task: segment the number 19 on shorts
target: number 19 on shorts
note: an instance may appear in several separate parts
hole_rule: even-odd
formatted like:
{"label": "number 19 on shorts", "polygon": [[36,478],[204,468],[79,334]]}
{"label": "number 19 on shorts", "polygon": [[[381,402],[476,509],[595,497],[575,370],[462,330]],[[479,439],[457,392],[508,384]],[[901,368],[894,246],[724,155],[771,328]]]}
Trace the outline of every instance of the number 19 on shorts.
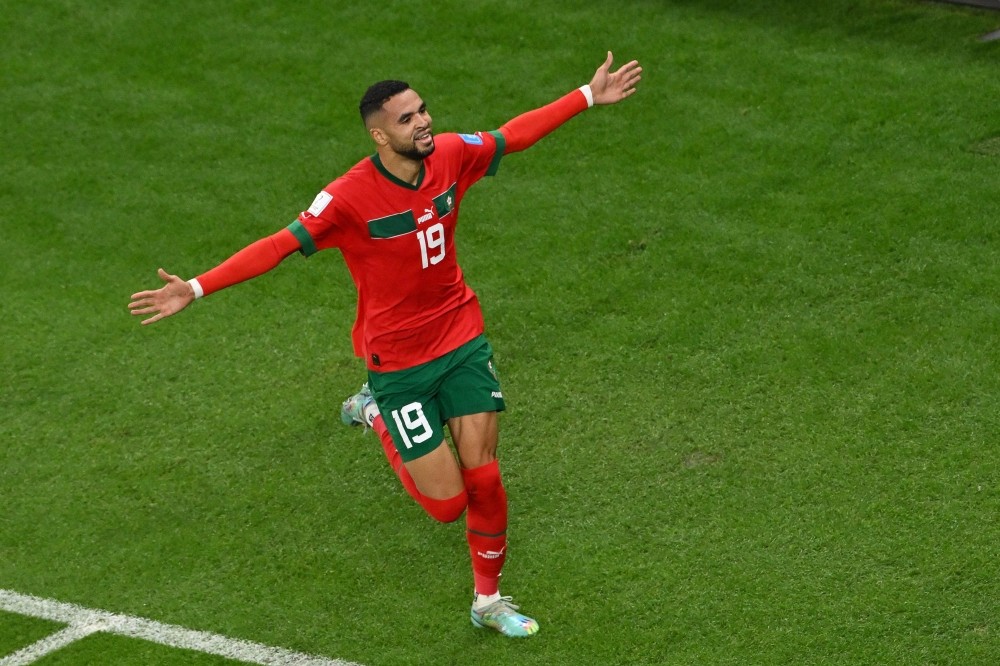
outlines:
{"label": "number 19 on shorts", "polygon": [[391,414],[406,448],[410,449],[415,444],[421,444],[433,435],[433,430],[423,411],[421,403],[413,402],[397,410],[393,410]]}

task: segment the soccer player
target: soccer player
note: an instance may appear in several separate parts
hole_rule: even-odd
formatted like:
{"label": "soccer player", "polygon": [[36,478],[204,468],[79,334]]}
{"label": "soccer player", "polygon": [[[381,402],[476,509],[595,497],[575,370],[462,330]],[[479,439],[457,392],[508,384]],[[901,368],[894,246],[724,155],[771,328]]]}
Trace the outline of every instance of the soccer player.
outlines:
{"label": "soccer player", "polygon": [[[141,322],[148,325],[180,311],[193,301],[269,271],[295,252],[308,256],[322,249],[337,248],[342,253],[358,292],[357,315],[352,334],[355,353],[366,361],[369,381],[340,407],[344,423],[369,425],[379,434],[383,450],[406,491],[437,521],[453,522],[465,512],[474,583],[471,623],[514,637],[526,637],[538,632],[538,622],[522,614],[509,596],[500,596],[498,582],[507,551],[507,499],[497,462],[498,414],[505,407],[477,297],[467,285],[456,259],[454,237],[461,201],[469,187],[485,176],[495,174],[504,155],[524,150],[590,106],[614,104],[634,94],[642,69],[635,60],[612,72],[611,52],[588,83],[547,105],[515,117],[498,130],[473,134],[433,133],[431,117],[422,98],[403,81],[383,81],[370,86],[360,102],[360,113],[377,150],[323,189],[305,212],[283,230],[250,244],[214,268],[188,281],[158,269],[165,286],[131,295],[130,313],[148,317]],[[443,426],[448,426],[456,452],[446,444]]]}

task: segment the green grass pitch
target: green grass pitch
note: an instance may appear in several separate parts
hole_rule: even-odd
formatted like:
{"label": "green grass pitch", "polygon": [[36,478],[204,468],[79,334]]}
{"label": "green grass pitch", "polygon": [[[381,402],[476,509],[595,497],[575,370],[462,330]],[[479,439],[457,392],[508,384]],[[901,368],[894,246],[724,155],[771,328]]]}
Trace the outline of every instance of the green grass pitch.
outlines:
{"label": "green grass pitch", "polygon": [[[750,664],[995,664],[1000,653],[997,436],[1000,429],[999,45],[977,40],[1000,24],[1000,13],[915,1],[564,0],[232,3],[42,0],[9,4],[0,18],[0,285],[0,588],[373,666],[403,665]],[[402,77],[426,98],[438,132],[489,130],[586,82],[608,49],[645,67],[639,93],[618,107],[591,109],[527,152],[505,158],[497,178],[478,184],[465,199],[459,259],[483,303],[508,402],[500,453],[511,503],[510,552],[503,585],[543,627],[535,639],[514,642],[469,626],[471,578],[461,524],[437,526],[398,487],[373,436],[340,426],[336,408],[365,376],[349,347],[354,291],[337,253],[290,259],[273,273],[205,299],[180,315],[144,329],[125,310],[130,293],[157,285],[156,267],[192,278],[246,244],[286,226],[325,184],[372,150],[355,107],[372,80]],[[211,664],[215,658],[111,636],[91,636],[38,664]],[[0,658],[54,631],[52,623],[0,612]]]}

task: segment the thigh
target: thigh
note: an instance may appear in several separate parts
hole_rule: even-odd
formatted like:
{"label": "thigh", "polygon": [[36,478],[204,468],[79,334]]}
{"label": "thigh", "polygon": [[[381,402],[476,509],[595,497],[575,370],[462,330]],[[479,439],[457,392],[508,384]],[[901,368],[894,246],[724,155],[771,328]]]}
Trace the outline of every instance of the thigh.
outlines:
{"label": "thigh", "polygon": [[457,417],[448,420],[448,424],[462,467],[470,469],[485,465],[495,460],[498,441],[498,426],[499,420],[497,412],[485,412]]}
{"label": "thigh", "polygon": [[434,499],[446,499],[454,497],[463,491],[464,483],[458,464],[451,449],[445,441],[441,441],[437,447],[420,457],[403,463],[421,494]]}
{"label": "thigh", "polygon": [[459,494],[464,486],[459,466],[451,449],[444,437],[443,421],[438,403],[427,389],[417,390],[413,386],[403,389],[401,382],[385,382],[385,374],[376,378],[380,381],[373,382],[370,373],[370,385],[386,427],[403,462],[418,491],[425,496],[435,499],[448,499]]}

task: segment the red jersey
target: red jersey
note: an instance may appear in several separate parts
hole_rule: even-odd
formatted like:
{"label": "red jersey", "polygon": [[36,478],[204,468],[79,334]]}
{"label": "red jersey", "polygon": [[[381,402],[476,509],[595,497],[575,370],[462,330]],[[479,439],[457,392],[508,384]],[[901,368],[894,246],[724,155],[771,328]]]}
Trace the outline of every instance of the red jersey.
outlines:
{"label": "red jersey", "polygon": [[435,151],[425,159],[416,186],[400,180],[385,170],[377,154],[363,160],[320,192],[309,209],[289,226],[307,256],[321,249],[339,248],[358,290],[357,316],[352,334],[355,353],[373,370],[387,372],[413,367],[448,353],[485,331],[478,297],[466,283],[457,261],[454,239],[461,201],[467,189],[485,175],[494,175],[504,152],[504,136],[498,131],[471,135],[443,133],[435,136]]}
{"label": "red jersey", "polygon": [[389,371],[410,368],[448,353],[481,333],[484,327],[478,300],[466,283],[455,258],[454,235],[460,202],[466,190],[483,176],[494,174],[503,154],[524,150],[593,104],[592,93],[586,85],[545,106],[517,116],[494,132],[474,134],[442,134],[435,137],[436,150],[424,160],[416,186],[398,180],[383,167],[377,155],[366,159],[324,189],[305,212],[287,228],[251,244],[190,282],[197,298],[264,274],[297,250],[308,256],[320,249],[339,247],[358,289],[358,311],[353,333],[354,349],[373,370]]}

